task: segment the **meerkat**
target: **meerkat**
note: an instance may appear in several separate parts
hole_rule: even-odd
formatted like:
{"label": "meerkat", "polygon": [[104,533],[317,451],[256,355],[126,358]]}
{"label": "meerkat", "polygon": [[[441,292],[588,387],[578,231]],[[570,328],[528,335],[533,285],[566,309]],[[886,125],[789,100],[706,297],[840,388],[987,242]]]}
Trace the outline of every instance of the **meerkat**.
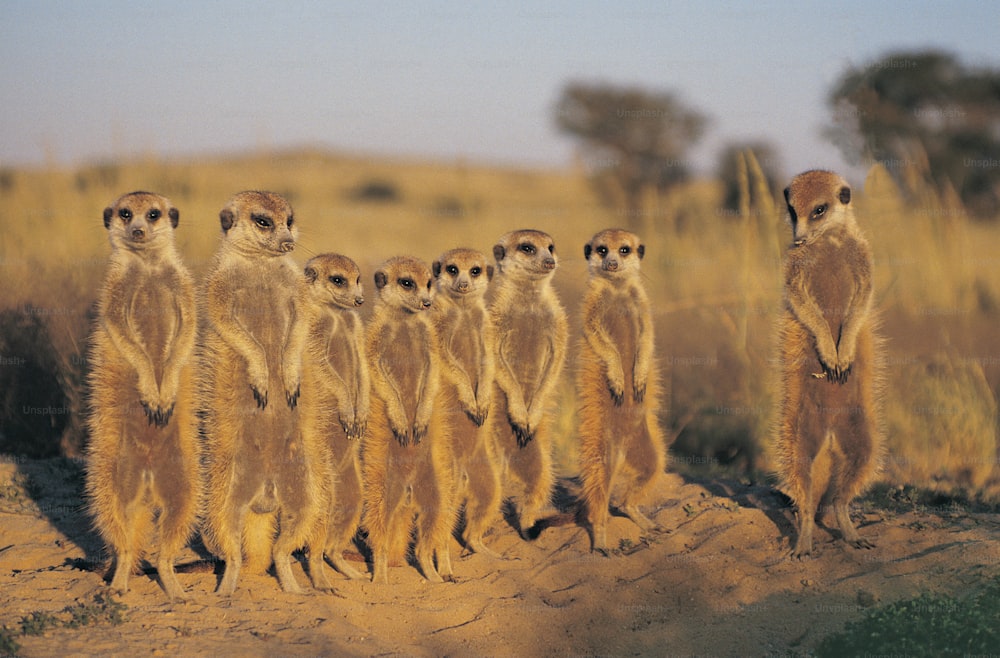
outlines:
{"label": "meerkat", "polygon": [[297,234],[292,208],[282,196],[269,192],[247,191],[233,196],[219,213],[223,237],[204,282],[202,314],[205,320],[201,358],[203,432],[206,444],[206,484],[208,500],[204,537],[209,550],[225,559],[225,571],[216,591],[226,595],[234,593],[245,553],[247,570],[262,572],[272,563],[283,591],[301,592],[290,567],[291,552],[304,545],[319,511],[322,456],[301,434],[297,408],[299,383],[284,380],[283,360],[293,321],[298,269],[291,257]]}
{"label": "meerkat", "polygon": [[154,527],[158,526],[159,543],[156,567],[162,588],[171,599],[186,598],[174,572],[174,559],[194,531],[199,511],[199,442],[193,383],[193,356],[197,320],[194,282],[175,248],[174,234],[180,214],[166,197],[146,192],[134,192],[118,198],[103,214],[112,249],[108,269],[100,292],[91,348],[89,443],[87,451],[86,492],[97,530],[113,551],[115,564],[111,587],[124,594],[128,588],[128,577],[144,554]]}
{"label": "meerkat", "polygon": [[365,302],[359,267],[350,258],[337,254],[319,254],[307,262],[299,282],[295,305],[296,316],[291,339],[286,347],[285,382],[301,382],[300,410],[303,434],[309,444],[322,446],[322,494],[321,511],[309,542],[309,568],[314,587],[323,590],[333,590],[322,568],[324,552],[336,570],[350,579],[365,578],[344,559],[343,552],[349,545],[359,525],[362,511],[362,479],[360,456],[360,440],[366,428],[370,404],[370,378],[365,352],[364,327],[358,310]]}
{"label": "meerkat", "polygon": [[406,256],[390,258],[377,269],[374,278],[377,294],[373,313],[366,332],[366,352],[372,380],[371,412],[362,450],[365,509],[363,522],[373,556],[373,582],[388,583],[388,558],[406,547],[416,518],[415,556],[424,577],[431,582],[453,579],[448,543],[454,526],[453,489],[453,458],[447,421],[440,409],[440,359],[435,331],[430,315],[434,295],[432,271],[422,260]]}
{"label": "meerkat", "polygon": [[528,539],[541,510],[550,500],[554,479],[549,407],[564,364],[568,337],[568,327],[566,314],[551,286],[551,279],[558,265],[553,239],[543,231],[520,230],[503,234],[493,249],[497,269],[488,310],[494,328],[496,369],[494,392],[494,438],[498,451],[502,478],[508,481],[515,480],[523,485],[524,493],[515,503],[520,535]]}
{"label": "meerkat", "polygon": [[849,517],[849,503],[869,485],[879,470],[882,444],[880,409],[882,394],[882,344],[873,307],[872,258],[870,247],[857,226],[851,202],[851,189],[841,177],[828,171],[808,171],[795,177],[784,193],[794,239],[783,266],[785,309],[779,321],[781,392],[778,402],[776,441],[776,462],[782,488],[796,504],[798,513],[798,536],[792,555],[799,558],[812,552],[816,513],[821,501],[829,501],[845,541],[859,548],[871,548],[875,544],[860,536]]}
{"label": "meerkat", "polygon": [[499,517],[501,501],[501,489],[496,451],[490,427],[486,424],[490,414],[495,370],[494,343],[492,324],[486,309],[485,295],[495,269],[482,253],[472,249],[460,248],[445,252],[432,265],[437,290],[433,314],[439,340],[442,368],[443,407],[448,414],[456,465],[455,481],[456,509],[464,508],[465,526],[462,537],[466,550],[496,558],[500,556],[485,546],[483,537]]}
{"label": "meerkat", "polygon": [[584,336],[580,341],[576,379],[579,407],[580,457],[583,497],[592,534],[592,550],[607,553],[607,525],[610,497],[616,483],[622,490],[622,511],[645,532],[660,528],[639,510],[638,504],[655,486],[666,465],[666,443],[657,419],[657,405],[659,397],[659,375],[654,355],[654,329],[650,303],[640,276],[640,263],[646,249],[635,234],[622,229],[608,229],[598,233],[583,247],[589,275],[582,307]]}

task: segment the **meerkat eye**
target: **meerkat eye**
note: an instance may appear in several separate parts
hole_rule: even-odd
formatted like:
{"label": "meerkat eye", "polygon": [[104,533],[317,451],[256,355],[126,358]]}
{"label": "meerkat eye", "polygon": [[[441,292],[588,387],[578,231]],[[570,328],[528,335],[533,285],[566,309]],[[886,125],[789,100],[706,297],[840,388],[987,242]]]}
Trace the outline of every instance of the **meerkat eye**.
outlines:
{"label": "meerkat eye", "polygon": [[332,275],[328,277],[330,282],[339,287],[346,285],[346,281],[343,276],[336,275]]}
{"label": "meerkat eye", "polygon": [[294,216],[289,216],[288,221],[287,219],[286,225],[289,229],[293,226],[294,220]]}
{"label": "meerkat eye", "polygon": [[454,276],[458,275],[459,271],[458,267],[452,264],[453,265],[448,265],[446,268],[447,273],[453,276]]}
{"label": "meerkat eye", "polygon": [[608,254],[608,249],[607,247],[602,245],[603,246],[598,246],[595,250],[597,254],[603,258],[604,257]]}
{"label": "meerkat eye", "polygon": [[130,209],[126,208],[121,208],[118,213],[120,218],[126,221],[130,221],[132,219],[133,215]]}
{"label": "meerkat eye", "polygon": [[433,280],[434,279],[428,279],[426,286],[427,290],[430,291],[432,290]]}
{"label": "meerkat eye", "polygon": [[529,255],[533,255],[536,250],[533,244],[527,243],[522,243],[519,247],[520,251],[524,253]]}
{"label": "meerkat eye", "polygon": [[827,204],[821,204],[815,208],[812,214],[812,218],[815,219],[820,217],[826,212],[827,208]]}
{"label": "meerkat eye", "polygon": [[415,288],[415,283],[412,279],[408,278],[401,278],[396,282],[402,287],[407,290]]}
{"label": "meerkat eye", "polygon": [[361,285],[361,278],[359,275],[356,280],[356,285]]}
{"label": "meerkat eye", "polygon": [[271,218],[266,215],[258,214],[253,214],[251,218],[258,226],[265,229],[269,229],[273,228],[273,222]]}
{"label": "meerkat eye", "polygon": [[482,272],[482,268],[479,267],[479,266],[475,266],[470,269],[470,275],[474,278],[478,277],[480,276]]}
{"label": "meerkat eye", "polygon": [[630,254],[632,250],[629,246],[625,245],[620,248],[619,251],[622,255],[626,255]]}
{"label": "meerkat eye", "polygon": [[151,209],[146,216],[148,221],[153,222],[157,221],[161,216],[161,211],[157,209]]}
{"label": "meerkat eye", "polygon": [[554,249],[554,244],[549,244],[548,247],[548,251],[551,253],[549,254],[554,254],[555,248]]}

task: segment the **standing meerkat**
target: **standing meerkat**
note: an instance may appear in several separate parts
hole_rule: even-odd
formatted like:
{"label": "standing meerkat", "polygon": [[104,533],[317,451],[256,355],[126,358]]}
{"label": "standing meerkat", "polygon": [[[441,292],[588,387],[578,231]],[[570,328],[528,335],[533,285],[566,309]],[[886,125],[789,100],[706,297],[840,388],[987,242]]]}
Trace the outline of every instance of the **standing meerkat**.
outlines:
{"label": "standing meerkat", "polygon": [[554,479],[549,406],[565,361],[568,330],[566,314],[551,286],[551,279],[557,265],[554,243],[548,234],[535,230],[520,230],[503,234],[493,249],[497,267],[493,297],[488,307],[496,338],[496,371],[493,427],[503,479],[515,479],[523,485],[524,495],[517,501],[516,509],[521,537],[528,538],[541,510],[550,500]]}
{"label": "standing meerkat", "polygon": [[425,579],[434,582],[453,579],[449,550],[454,521],[453,494],[453,457],[446,420],[440,409],[440,359],[435,331],[430,316],[434,290],[431,270],[423,261],[410,257],[393,257],[381,265],[374,276],[377,293],[373,315],[366,330],[366,352],[372,379],[371,412],[362,450],[365,508],[364,524],[373,556],[373,582],[387,583],[389,554],[397,555],[406,548],[416,518],[415,556]]}
{"label": "standing meerkat", "polygon": [[358,309],[365,303],[359,268],[351,258],[337,254],[321,254],[309,260],[300,279],[295,303],[296,317],[291,339],[286,347],[285,382],[301,382],[300,410],[303,436],[309,444],[321,446],[323,494],[315,530],[309,540],[309,569],[314,586],[319,589],[333,590],[322,568],[324,552],[338,572],[349,578],[357,579],[366,577],[348,564],[343,555],[359,525],[363,505],[360,443],[367,424],[370,404],[370,378],[365,354],[364,329]]}
{"label": "standing meerkat", "polygon": [[245,553],[247,569],[262,573],[272,562],[283,591],[301,592],[291,569],[290,554],[305,543],[319,509],[322,459],[301,436],[297,409],[298,383],[283,381],[283,358],[293,321],[298,269],[291,257],[297,230],[290,204],[277,193],[250,191],[234,195],[219,213],[223,235],[214,260],[204,282],[203,303],[204,328],[202,364],[203,429],[206,443],[208,503],[204,533],[207,547],[226,561],[225,572],[216,591],[223,594],[234,593]]}
{"label": "standing meerkat", "polygon": [[500,516],[501,490],[496,451],[491,429],[486,423],[490,416],[494,379],[494,341],[491,321],[486,309],[485,295],[494,270],[481,252],[465,248],[446,251],[432,265],[437,291],[433,312],[440,347],[442,371],[443,408],[448,415],[456,466],[456,509],[464,507],[465,525],[463,540],[466,550],[494,557],[500,556],[483,545],[483,537]]}
{"label": "standing meerkat", "polygon": [[812,552],[816,513],[821,501],[829,501],[845,541],[859,548],[870,548],[874,544],[860,536],[849,518],[849,503],[869,485],[878,471],[882,446],[880,407],[882,395],[882,345],[873,308],[872,259],[870,247],[858,229],[851,204],[851,189],[841,177],[828,171],[808,171],[795,177],[784,192],[794,239],[784,264],[785,309],[779,321],[781,393],[779,397],[775,452],[781,487],[798,507],[798,536],[792,555],[799,558]]}
{"label": "standing meerkat", "polygon": [[607,553],[607,521],[611,494],[616,484],[622,491],[622,511],[645,532],[659,527],[639,510],[638,504],[655,486],[666,465],[666,445],[657,417],[659,394],[659,375],[654,357],[654,330],[650,303],[640,277],[640,263],[645,251],[637,235],[625,230],[609,229],[598,233],[583,247],[590,277],[582,307],[584,335],[579,344],[579,358],[576,376],[579,406],[580,458],[583,495],[591,528],[593,550]]}
{"label": "standing meerkat", "polygon": [[135,192],[122,196],[103,212],[112,248],[107,273],[99,295],[97,317],[92,336],[91,353],[89,434],[87,454],[86,492],[97,530],[116,555],[112,588],[123,593],[128,590],[128,578],[145,551],[156,524],[159,536],[157,570],[163,591],[172,599],[184,599],[184,592],[175,575],[173,561],[193,531],[199,511],[199,446],[192,366],[197,324],[194,282],[175,248],[174,233],[180,214],[166,197],[145,192]]}

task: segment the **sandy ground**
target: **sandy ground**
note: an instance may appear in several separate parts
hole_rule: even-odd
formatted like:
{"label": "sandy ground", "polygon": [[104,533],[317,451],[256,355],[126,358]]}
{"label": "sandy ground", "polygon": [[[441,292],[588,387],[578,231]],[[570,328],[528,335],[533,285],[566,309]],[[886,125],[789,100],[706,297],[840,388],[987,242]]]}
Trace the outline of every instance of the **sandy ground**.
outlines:
{"label": "sandy ground", "polygon": [[[136,575],[121,601],[127,606],[124,622],[51,629],[39,636],[17,636],[22,655],[136,655],[329,656],[352,655],[550,656],[571,655],[751,656],[807,654],[824,636],[861,617],[866,607],[928,592],[963,593],[998,573],[1000,515],[955,511],[857,512],[861,534],[878,542],[870,552],[846,547],[834,531],[819,530],[816,555],[799,562],[788,558],[793,515],[785,500],[767,487],[668,475],[659,504],[650,510],[669,532],[644,540],[629,519],[616,516],[609,527],[609,541],[620,548],[611,558],[590,554],[588,534],[563,507],[535,541],[525,542],[505,523],[487,541],[508,559],[498,562],[476,554],[455,560],[457,583],[427,584],[411,564],[391,567],[388,586],[336,578],[338,594],[283,594],[272,576],[242,576],[236,594],[227,600],[212,593],[218,580],[212,565],[191,549],[182,558],[180,580],[193,599],[186,603],[168,603],[153,575]],[[21,618],[37,611],[56,613],[105,591],[99,543],[80,510],[80,473],[62,460],[0,463],[0,625],[19,630]],[[302,586],[309,583],[300,559],[295,568]]]}

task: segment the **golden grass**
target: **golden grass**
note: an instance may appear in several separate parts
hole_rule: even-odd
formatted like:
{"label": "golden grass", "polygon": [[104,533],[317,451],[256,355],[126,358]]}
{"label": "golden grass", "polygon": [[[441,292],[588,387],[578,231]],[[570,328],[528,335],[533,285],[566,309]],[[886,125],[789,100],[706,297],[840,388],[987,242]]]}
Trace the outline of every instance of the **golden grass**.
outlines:
{"label": "golden grass", "polygon": [[[271,189],[287,195],[294,205],[300,230],[299,262],[318,252],[337,251],[357,259],[367,282],[378,262],[404,252],[430,260],[446,249],[462,245],[489,251],[498,235],[528,226],[552,233],[562,260],[555,282],[575,328],[586,271],[581,247],[596,230],[620,225],[640,232],[648,248],[643,267],[649,292],[656,305],[658,350],[668,375],[662,420],[678,437],[673,464],[734,462],[748,469],[762,466],[757,455],[769,425],[773,369],[771,329],[781,305],[780,257],[788,240],[781,200],[773,198],[752,153],[743,153],[740,165],[743,199],[738,214],[721,209],[722,185],[714,180],[696,180],[662,196],[647,196],[642,214],[633,217],[602,207],[580,171],[524,171],[449,163],[377,160],[307,151],[187,162],[135,161],[63,171],[5,171],[1,181],[0,309],[24,309],[29,303],[45,320],[61,368],[60,381],[72,409],[82,410],[87,314],[101,279],[109,249],[101,222],[101,210],[121,193],[142,188],[168,195],[181,210],[178,245],[195,274],[201,275],[219,240],[218,212],[229,195],[244,189]],[[1000,243],[1000,224],[970,224],[953,195],[932,193],[928,186],[914,186],[907,201],[884,170],[875,166],[856,195],[860,224],[872,243],[876,261],[876,289],[889,341],[888,423],[890,459],[885,476],[895,482],[943,488],[960,487],[983,495],[999,493],[996,444],[1000,341],[995,328],[1000,308],[1000,277],[996,276]],[[576,460],[571,356],[559,397],[557,452],[561,470],[572,473]],[[374,181],[396,189],[398,201],[364,201],[353,193]],[[65,430],[62,451],[76,453],[83,442],[78,423]],[[958,412],[929,421],[918,410],[937,405]]]}

